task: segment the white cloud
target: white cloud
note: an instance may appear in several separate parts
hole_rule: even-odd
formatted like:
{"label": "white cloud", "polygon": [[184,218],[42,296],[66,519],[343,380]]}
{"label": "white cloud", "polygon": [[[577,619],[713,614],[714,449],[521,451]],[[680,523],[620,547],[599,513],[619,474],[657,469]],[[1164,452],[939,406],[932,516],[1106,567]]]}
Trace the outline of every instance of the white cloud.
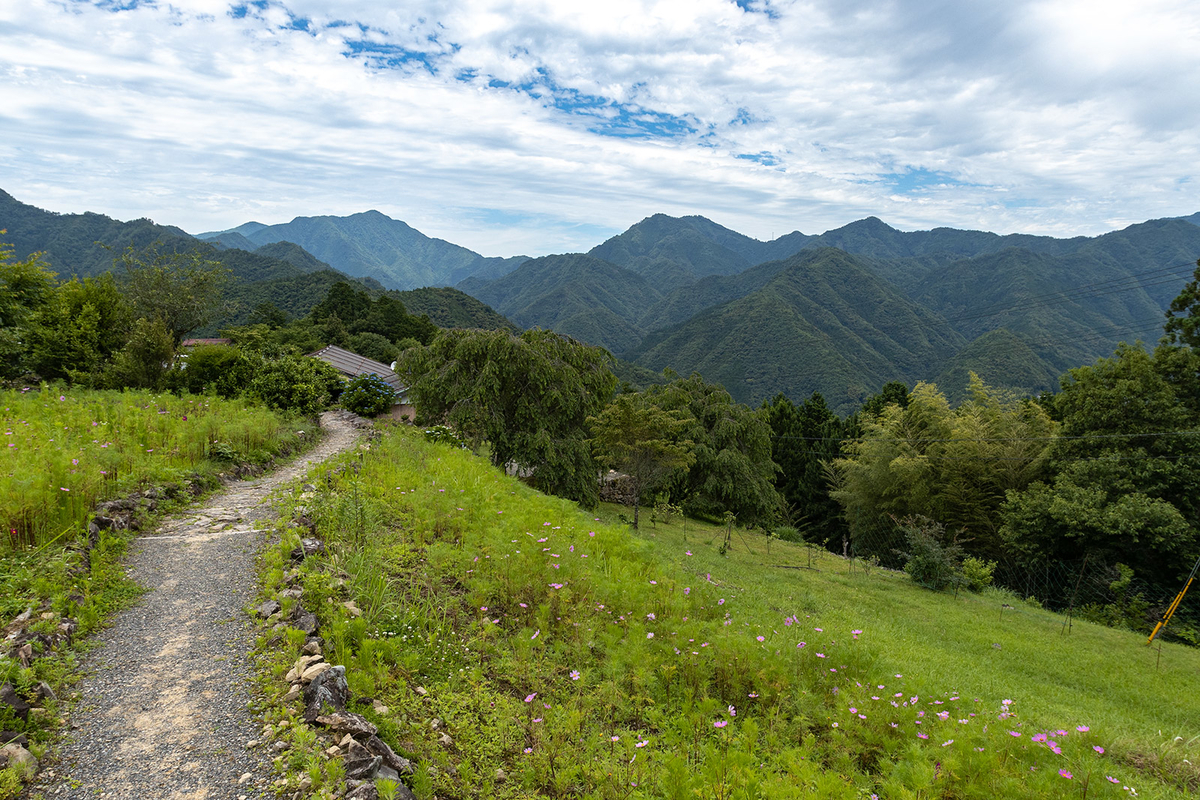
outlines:
{"label": "white cloud", "polygon": [[[583,249],[651,213],[701,214],[760,238],[797,229],[815,233],[872,213],[900,227],[955,226],[1061,234],[1094,233],[1140,220],[1200,210],[1196,170],[1200,13],[1189,2],[1126,4],[1055,0],[1051,2],[770,2],[771,14],[747,12],[726,0],[609,1],[603,4],[414,0],[398,6],[360,1],[284,0],[241,8],[212,0],[178,0],[114,10],[89,3],[34,1],[0,6],[0,186],[24,201],[62,211],[96,210],[123,218],[146,216],[193,231],[376,208],[426,231],[492,255]],[[890,175],[939,175],[907,189]]]}

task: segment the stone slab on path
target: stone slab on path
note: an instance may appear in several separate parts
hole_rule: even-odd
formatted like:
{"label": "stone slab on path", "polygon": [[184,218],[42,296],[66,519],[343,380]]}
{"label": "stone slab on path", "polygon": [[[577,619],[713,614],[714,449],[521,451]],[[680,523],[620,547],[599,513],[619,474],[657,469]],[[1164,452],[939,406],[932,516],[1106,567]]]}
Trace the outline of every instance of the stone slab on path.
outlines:
{"label": "stone slab on path", "polygon": [[258,734],[259,724],[245,705],[252,695],[253,629],[243,609],[256,595],[255,558],[263,540],[253,523],[271,518],[270,493],[306,473],[311,467],[354,445],[359,433],[343,413],[328,412],[321,417],[326,436],[312,451],[265,476],[231,485],[201,506],[164,521],[155,533],[132,541],[127,565],[132,579],[150,590],[137,606],[118,615],[112,627],[95,637],[99,646],[86,657],[80,698],[65,742],[28,792],[51,798],[164,798],[172,800],[206,800],[272,797],[270,755],[245,745]]}

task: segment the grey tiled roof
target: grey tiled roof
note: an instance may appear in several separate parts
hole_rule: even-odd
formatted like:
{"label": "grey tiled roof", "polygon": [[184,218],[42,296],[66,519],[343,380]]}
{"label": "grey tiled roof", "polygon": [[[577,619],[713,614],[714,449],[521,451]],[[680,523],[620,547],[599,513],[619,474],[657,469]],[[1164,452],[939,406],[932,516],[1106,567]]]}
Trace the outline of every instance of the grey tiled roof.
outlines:
{"label": "grey tiled roof", "polygon": [[334,345],[330,345],[315,352],[308,354],[309,357],[318,358],[328,363],[341,373],[351,377],[368,374],[376,374],[390,385],[398,395],[403,396],[407,394],[407,387],[403,385],[398,375],[386,365]]}

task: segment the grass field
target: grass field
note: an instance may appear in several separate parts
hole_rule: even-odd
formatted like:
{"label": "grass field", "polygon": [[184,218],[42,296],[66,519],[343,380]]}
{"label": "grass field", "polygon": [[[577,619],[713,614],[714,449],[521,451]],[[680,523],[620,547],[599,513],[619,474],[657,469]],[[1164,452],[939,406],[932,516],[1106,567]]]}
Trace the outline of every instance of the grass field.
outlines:
{"label": "grass field", "polygon": [[[870,569],[798,546],[735,533],[728,557],[716,552],[724,531],[689,520],[635,532],[615,520],[616,507],[585,514],[570,503],[540,495],[463,451],[424,442],[416,432],[400,430],[337,472],[323,471],[317,496],[304,498],[331,550],[323,563],[305,562],[305,602],[320,611],[328,659],[345,665],[353,691],[386,704],[388,712],[365,711],[391,744],[423,764],[412,779],[417,797],[913,798],[1070,797],[1191,797],[1200,783],[1200,652],[1175,644],[1147,649],[1141,636],[1077,621],[1064,633],[1062,618],[1001,593],[947,595],[920,589],[899,573]],[[338,772],[313,749],[296,749],[279,767],[329,779]],[[294,534],[285,538],[263,577],[268,586],[281,581]],[[273,663],[281,676],[304,639],[293,636]],[[364,610],[360,619],[341,613],[345,592]]]}

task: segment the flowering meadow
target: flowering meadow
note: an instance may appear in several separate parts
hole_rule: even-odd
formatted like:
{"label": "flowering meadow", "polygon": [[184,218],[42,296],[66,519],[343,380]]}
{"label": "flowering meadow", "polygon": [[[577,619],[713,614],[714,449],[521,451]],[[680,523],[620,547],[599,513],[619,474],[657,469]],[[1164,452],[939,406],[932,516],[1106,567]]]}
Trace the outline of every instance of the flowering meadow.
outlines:
{"label": "flowering meadow", "polygon": [[5,536],[0,548],[0,619],[19,613],[35,595],[45,600],[55,593],[65,594],[65,546],[84,534],[89,515],[98,501],[120,497],[139,488],[185,481],[198,473],[214,473],[232,460],[262,462],[298,446],[302,426],[266,409],[237,400],[139,392],[64,390],[50,389],[0,392],[0,519]]}
{"label": "flowering meadow", "polygon": [[[724,558],[718,529],[691,521],[635,533],[561,500],[540,495],[463,450],[426,442],[416,433],[398,429],[336,470],[322,468],[317,492],[283,502],[305,506],[330,550],[327,557],[305,561],[302,576],[306,605],[319,611],[328,660],[345,665],[353,693],[378,701],[361,709],[391,745],[421,764],[411,782],[418,797],[755,798],[1191,797],[1200,783],[1200,654],[1177,645],[1150,652],[1138,636],[1077,622],[1060,633],[1061,619],[1039,609],[1011,609],[1014,597],[938,595],[880,569],[853,572],[831,555],[809,570],[799,547],[776,542],[769,557],[744,536]],[[285,536],[263,579],[276,586],[290,566],[281,555],[296,544],[294,533]],[[292,752],[289,765],[320,776],[322,755]],[[274,663],[282,676],[304,640],[293,636]],[[347,592],[363,616],[343,614]]]}

